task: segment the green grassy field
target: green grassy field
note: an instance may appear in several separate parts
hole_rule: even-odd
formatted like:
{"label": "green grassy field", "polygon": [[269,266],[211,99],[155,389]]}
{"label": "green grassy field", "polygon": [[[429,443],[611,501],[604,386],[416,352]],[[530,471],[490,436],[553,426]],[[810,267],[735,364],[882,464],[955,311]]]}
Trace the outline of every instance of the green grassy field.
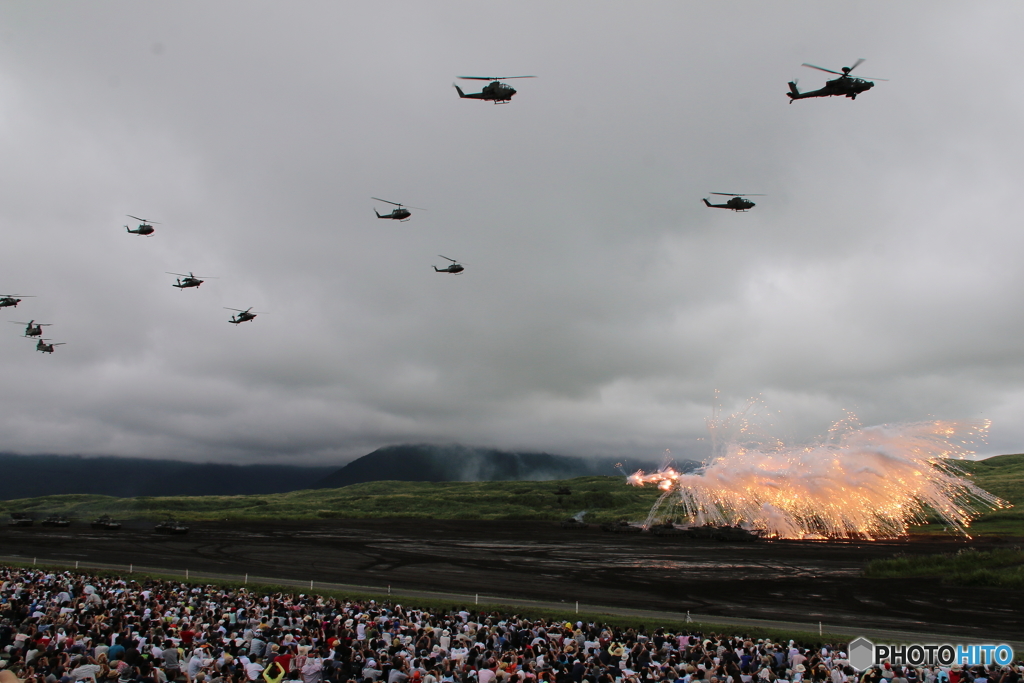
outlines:
{"label": "green grassy field", "polygon": [[[643,520],[659,493],[654,487],[637,488],[626,485],[621,477],[598,476],[546,482],[458,482],[436,483],[383,481],[359,484],[337,489],[306,490],[273,495],[121,498],[95,495],[60,495],[0,502],[0,514],[25,511],[37,517],[58,513],[73,518],[88,519],[108,513],[119,519],[157,520],[172,517],[185,521],[218,520],[296,520],[326,518],[374,518],[397,517],[433,519],[528,520],[560,520],[586,510],[586,521],[596,523],[625,519],[633,521]],[[999,456],[983,461],[962,463],[964,468],[981,487],[1013,503],[1016,507],[983,515],[971,528],[972,534],[1024,535],[1024,454]],[[942,525],[935,523],[916,528],[919,533],[944,533]],[[555,495],[557,489],[564,486],[571,490],[571,495]]]}
{"label": "green grassy field", "polygon": [[[975,520],[970,529],[971,535],[1001,535],[1024,536],[1024,454],[1013,454],[993,457],[980,461],[962,462],[961,466],[981,488],[1013,504],[1012,508],[986,513]],[[937,522],[932,524],[916,528],[914,533],[944,533],[942,524]]]}
{"label": "green grassy field", "polygon": [[[569,480],[540,482],[454,482],[438,483],[383,481],[358,484],[338,489],[305,490],[281,494],[243,496],[161,497],[118,498],[94,495],[60,495],[0,502],[0,512],[27,512],[35,515],[60,514],[81,519],[109,513],[117,518],[161,519],[170,516],[186,521],[237,519],[241,520],[394,517],[448,519],[483,519],[559,520],[587,510],[587,520],[595,522],[644,518],[659,493],[654,488],[629,487],[618,477],[583,477]],[[561,486],[571,489],[571,495],[554,495]]]}
{"label": "green grassy field", "polygon": [[921,577],[940,578],[945,582],[957,585],[998,587],[1024,591],[1024,551],[1018,547],[984,551],[965,549],[959,552],[940,555],[902,556],[870,562],[863,574],[869,578],[916,578]]}

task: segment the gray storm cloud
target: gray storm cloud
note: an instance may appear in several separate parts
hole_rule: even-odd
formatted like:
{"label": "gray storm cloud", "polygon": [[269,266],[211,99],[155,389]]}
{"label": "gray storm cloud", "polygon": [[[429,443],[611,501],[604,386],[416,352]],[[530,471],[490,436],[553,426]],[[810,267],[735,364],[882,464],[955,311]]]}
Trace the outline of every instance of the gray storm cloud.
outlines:
{"label": "gray storm cloud", "polygon": [[[1014,33],[1024,14],[1019,4],[890,4],[599,3],[290,5],[235,3],[57,5],[45,2],[0,6],[0,163],[1,291],[36,294],[0,320],[42,320],[62,346],[52,357],[34,353],[13,324],[0,341],[0,451],[181,457],[195,460],[336,462],[398,442],[460,443],[571,454],[700,457],[707,452],[704,423],[716,391],[734,409],[758,394],[786,416],[795,437],[814,435],[850,409],[866,424],[932,419],[992,419],[987,453],[1021,451],[1024,366],[1021,361],[1019,187],[1024,94],[1012,87],[1024,49]],[[817,88],[826,75],[799,66],[806,61],[835,69],[867,57],[859,72],[891,79],[858,98],[786,102],[786,81]],[[450,84],[456,75],[533,74],[508,106],[459,99]],[[765,193],[749,214],[709,210],[699,200],[710,191]],[[376,220],[371,195],[427,208],[405,223]],[[176,291],[166,270],[216,275],[197,291]],[[126,213],[161,222],[152,239],[125,235]],[[459,277],[433,274],[440,253],[467,264]],[[266,312],[236,329],[223,306]]]}

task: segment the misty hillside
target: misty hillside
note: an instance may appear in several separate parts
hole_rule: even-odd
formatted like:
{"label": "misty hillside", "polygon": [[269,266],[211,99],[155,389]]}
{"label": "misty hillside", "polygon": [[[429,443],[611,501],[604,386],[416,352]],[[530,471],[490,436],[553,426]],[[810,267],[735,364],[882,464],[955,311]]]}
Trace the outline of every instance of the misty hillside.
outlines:
{"label": "misty hillside", "polygon": [[[337,488],[352,484],[384,480],[418,482],[492,481],[567,479],[582,476],[622,474],[615,466],[619,461],[609,458],[580,458],[538,453],[523,453],[457,446],[401,445],[381,448],[344,466],[237,465],[187,462],[138,458],[0,454],[0,500],[7,500],[67,494],[90,494],[128,498],[143,496],[217,496],[274,494],[308,489]],[[626,472],[656,468],[662,464],[622,460]],[[680,466],[686,468],[697,464],[682,462]]]}
{"label": "misty hillside", "polygon": [[[572,457],[540,453],[512,452],[455,445],[440,446],[422,445],[400,445],[381,448],[346,465],[316,483],[316,488],[338,488],[359,483],[388,480],[422,482],[519,481],[540,481],[600,475],[618,475],[625,471],[630,473],[639,468],[649,470],[658,468],[662,463],[628,459]],[[699,464],[683,460],[677,464],[677,469],[690,470]],[[622,471],[616,466],[621,463]]]}
{"label": "misty hillside", "polygon": [[280,493],[309,488],[326,475],[336,470],[336,466],[305,467],[282,465],[235,465],[142,459],[138,458],[0,454],[0,500],[64,494],[96,494],[120,497],[184,495],[231,495]]}

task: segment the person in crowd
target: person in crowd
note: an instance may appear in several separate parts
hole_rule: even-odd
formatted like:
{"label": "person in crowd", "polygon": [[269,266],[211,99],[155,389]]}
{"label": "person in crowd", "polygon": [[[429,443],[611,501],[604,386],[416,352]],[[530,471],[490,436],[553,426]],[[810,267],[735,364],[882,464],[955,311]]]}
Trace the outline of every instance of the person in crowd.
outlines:
{"label": "person in crowd", "polygon": [[619,627],[610,624],[529,619],[517,614],[473,611],[463,607],[430,611],[397,604],[342,600],[318,595],[264,594],[162,580],[133,581],[123,578],[0,567],[0,672],[23,683],[479,683],[1023,683],[1021,663],[1000,667],[922,667],[883,665],[858,674],[849,665],[843,643],[776,642],[736,635]]}

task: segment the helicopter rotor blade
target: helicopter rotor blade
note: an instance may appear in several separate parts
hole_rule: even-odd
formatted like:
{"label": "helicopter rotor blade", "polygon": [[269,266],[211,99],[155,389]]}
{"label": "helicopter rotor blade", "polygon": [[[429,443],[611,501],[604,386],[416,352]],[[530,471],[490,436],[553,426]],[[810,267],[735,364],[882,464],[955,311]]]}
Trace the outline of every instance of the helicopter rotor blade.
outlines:
{"label": "helicopter rotor blade", "polygon": [[454,259],[452,259],[443,255],[439,255],[440,257],[450,261],[453,263],[457,263],[458,262]]}
{"label": "helicopter rotor blade", "polygon": [[531,75],[526,76],[500,77],[465,77],[461,76],[456,78],[468,80],[484,80],[488,81],[503,80],[515,79],[522,78],[535,78],[538,76]]}
{"label": "helicopter rotor blade", "polygon": [[712,192],[708,194],[736,197],[755,196],[767,196],[763,194],[741,193],[726,193]]}
{"label": "helicopter rotor blade", "polygon": [[127,216],[136,220],[138,220],[145,224],[160,224],[160,223],[146,219],[141,218],[131,215],[127,215]]}
{"label": "helicopter rotor blade", "polygon": [[35,298],[35,295],[10,294],[0,294],[0,297],[17,298]]}
{"label": "helicopter rotor blade", "polygon": [[845,75],[841,72],[838,72],[820,67],[807,63],[803,63],[801,66],[807,67],[834,74],[841,76]]}
{"label": "helicopter rotor blade", "polygon": [[398,206],[403,206],[402,204],[374,197],[371,197],[371,199],[391,204]]}
{"label": "helicopter rotor blade", "polygon": [[847,73],[851,72],[858,66],[866,60],[863,58],[859,58],[849,69]]}

